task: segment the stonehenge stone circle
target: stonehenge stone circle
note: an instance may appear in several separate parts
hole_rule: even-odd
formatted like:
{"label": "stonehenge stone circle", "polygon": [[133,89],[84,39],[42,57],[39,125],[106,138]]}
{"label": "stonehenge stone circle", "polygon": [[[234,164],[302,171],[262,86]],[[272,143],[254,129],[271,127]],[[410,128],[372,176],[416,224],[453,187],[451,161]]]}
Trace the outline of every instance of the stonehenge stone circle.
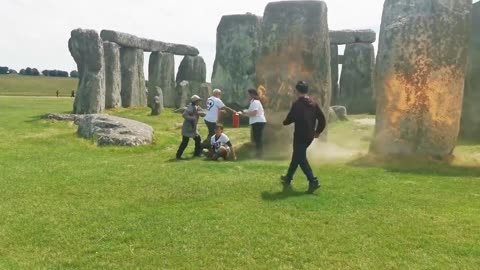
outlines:
{"label": "stonehenge stone circle", "polygon": [[154,97],[151,106],[152,111],[151,114],[152,116],[156,115],[160,115],[161,111],[163,111],[164,107],[163,98],[163,93],[161,88],[157,86],[153,91],[148,91],[150,92],[148,93],[153,92]]}
{"label": "stonehenge stone circle", "polygon": [[255,77],[255,71],[257,55],[259,34],[261,27],[261,18],[251,14],[233,15],[223,16],[217,29],[216,55],[212,77],[212,86],[222,90],[222,99],[227,105],[231,105],[235,104],[244,107],[248,106],[248,101],[245,97],[245,92],[247,89],[256,88]]}
{"label": "stonehenge stone circle", "polygon": [[288,110],[292,102],[295,98],[294,93],[296,83],[300,80],[306,81],[310,87],[310,95],[317,99],[327,118],[330,104],[331,91],[330,45],[327,18],[327,5],[321,1],[284,1],[271,3],[266,6],[262,24],[261,45],[256,67],[257,90],[264,95],[266,110],[277,111]]}
{"label": "stonehenge stone circle", "polygon": [[71,32],[71,37],[69,40],[69,50],[77,65],[79,73],[79,83],[75,98],[73,112],[76,114],[102,113],[105,107],[105,67],[103,42],[97,32],[93,30],[76,29]]}
{"label": "stonehenge stone circle", "polygon": [[156,89],[158,87],[162,89],[163,95],[163,103],[165,107],[171,108],[175,107],[175,90],[176,86],[175,81],[175,66],[174,55],[169,53],[153,52],[150,56],[149,62],[148,103],[147,105],[151,107],[154,101]]}
{"label": "stonehenge stone circle", "polygon": [[426,156],[440,159],[450,156],[454,150],[459,132],[467,55],[467,48],[470,31],[470,13],[472,0],[387,0],[384,6],[376,68],[376,88],[377,106],[376,133],[371,149],[375,153],[383,155],[408,155]]}
{"label": "stonehenge stone circle", "polygon": [[340,105],[347,107],[350,114],[374,114],[375,110],[374,93],[374,87],[373,87],[375,63],[374,47],[373,44],[361,43],[355,43],[353,44],[347,44],[344,52],[345,61],[342,67],[342,70],[340,82],[340,93],[337,102]]}
{"label": "stonehenge stone circle", "polygon": [[198,94],[205,102],[213,93],[213,90],[211,84],[207,83],[203,83],[202,85],[201,83]]}
{"label": "stonehenge stone circle", "polygon": [[465,90],[463,102],[463,109],[461,127],[461,133],[462,137],[470,139],[479,138],[480,136],[480,2],[478,2],[473,5],[472,16],[472,28],[471,39],[468,54],[468,58],[467,73],[465,85]]}
{"label": "stonehenge stone circle", "polygon": [[179,83],[178,83],[176,88],[176,92],[175,107],[178,108],[182,108],[186,106],[189,102],[190,86],[188,81],[183,81]]}
{"label": "stonehenge stone circle", "polygon": [[176,80],[177,85],[183,81],[189,81],[189,89],[186,94],[189,97],[195,94],[198,94],[200,89],[201,85],[206,82],[206,65],[204,59],[200,56],[185,56],[181,62],[178,69]]}
{"label": "stonehenge stone circle", "polygon": [[338,101],[339,87],[339,74],[338,49],[338,45],[332,44],[330,45],[331,63],[330,61],[331,67],[331,82],[332,86],[331,101],[331,105],[336,105]]}
{"label": "stonehenge stone circle", "polygon": [[339,30],[337,31],[331,31],[329,32],[330,38],[330,42],[333,44],[342,44],[363,43],[374,43],[376,40],[376,35],[375,31],[371,30]]}
{"label": "stonehenge stone circle", "polygon": [[185,55],[196,56],[200,53],[196,48],[191,46],[180,44],[174,44],[157,41],[149,39],[140,38],[134,35],[129,34],[116,31],[108,30],[101,30],[101,36],[104,41],[108,41],[116,43],[123,47],[141,49],[148,52],[163,52],[170,53],[178,55]]}
{"label": "stonehenge stone circle", "polygon": [[106,89],[105,106],[107,109],[116,108],[121,106],[121,76],[120,53],[120,47],[116,44],[107,41],[103,43],[104,48],[105,70],[105,87]]}
{"label": "stonehenge stone circle", "polygon": [[145,81],[143,68],[144,60],[144,51],[140,49],[126,48],[121,48],[120,52],[121,64],[121,73],[122,77],[121,88],[121,92],[122,106],[126,108],[131,107],[139,107],[147,105],[147,101]]}

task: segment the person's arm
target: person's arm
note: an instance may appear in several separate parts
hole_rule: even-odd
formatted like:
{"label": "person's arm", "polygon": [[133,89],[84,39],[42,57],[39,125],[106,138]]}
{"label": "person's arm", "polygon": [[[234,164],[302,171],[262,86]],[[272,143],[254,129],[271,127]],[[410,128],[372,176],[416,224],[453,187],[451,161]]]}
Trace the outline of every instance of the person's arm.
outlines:
{"label": "person's arm", "polygon": [[236,161],[237,159],[237,157],[233,146],[229,140],[226,144],[229,148],[230,147],[232,155],[233,160]]}
{"label": "person's arm", "polygon": [[262,104],[257,104],[261,101],[256,100],[251,104],[249,109],[244,111],[243,114],[248,117],[253,117],[257,116],[260,108],[258,106]]}
{"label": "person's arm", "polygon": [[227,106],[223,106],[221,109],[221,110],[225,110],[229,111],[234,114],[238,112],[234,110]]}
{"label": "person's arm", "polygon": [[322,132],[323,132],[326,127],[326,120],[322,110],[320,108],[317,103],[316,109],[317,113],[316,114],[317,122],[317,126],[315,136],[315,138],[318,138]]}
{"label": "person's arm", "polygon": [[195,121],[196,119],[196,118],[193,112],[190,111],[188,107],[187,108],[183,113],[183,115],[182,115],[184,119],[191,121]]}
{"label": "person's arm", "polygon": [[286,118],[283,122],[283,125],[286,126],[287,126],[295,122],[296,107],[294,103],[291,108]]}

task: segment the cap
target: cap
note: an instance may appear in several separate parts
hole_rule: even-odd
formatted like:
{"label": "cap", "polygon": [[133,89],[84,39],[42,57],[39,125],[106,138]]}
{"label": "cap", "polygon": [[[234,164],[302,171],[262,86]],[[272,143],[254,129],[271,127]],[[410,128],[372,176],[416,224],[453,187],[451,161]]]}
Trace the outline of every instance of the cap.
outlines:
{"label": "cap", "polygon": [[198,95],[194,95],[191,97],[191,101],[194,102],[202,100]]}

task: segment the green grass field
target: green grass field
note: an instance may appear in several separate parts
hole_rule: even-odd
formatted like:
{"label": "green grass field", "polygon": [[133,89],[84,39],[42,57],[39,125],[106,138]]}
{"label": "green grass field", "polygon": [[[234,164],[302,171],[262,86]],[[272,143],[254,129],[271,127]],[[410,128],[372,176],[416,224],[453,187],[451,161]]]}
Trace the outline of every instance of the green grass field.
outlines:
{"label": "green grass field", "polygon": [[72,90],[76,90],[78,82],[78,80],[74,78],[47,77],[41,76],[4,75],[0,75],[0,96],[56,96],[56,91],[59,91],[60,96],[66,97],[70,97]]}
{"label": "green grass field", "polygon": [[[76,136],[76,127],[70,123],[40,120],[40,116],[49,112],[69,112],[73,106],[71,98],[33,97],[0,97],[0,269],[478,269],[480,262],[480,170],[476,159],[480,149],[477,145],[464,145],[458,148],[458,162],[451,164],[413,160],[402,161],[382,160],[364,156],[373,127],[360,126],[352,121],[335,124],[330,130],[331,144],[314,146],[310,152],[315,173],[322,179],[322,189],[315,195],[304,195],[307,183],[299,170],[295,179],[293,192],[283,193],[277,178],[285,172],[288,162],[241,160],[237,162],[212,163],[197,159],[181,162],[171,161],[180,142],[179,130],[175,126],[181,122],[180,116],[166,110],[160,117],[149,117],[147,109],[117,110],[108,113],[142,121],[153,126],[156,132],[154,145],[135,148],[97,147],[93,142]],[[244,143],[248,137],[248,129],[226,130],[234,143]],[[202,135],[207,133],[205,127],[201,126]],[[472,166],[461,165],[465,160]],[[186,153],[193,150],[191,144]]]}

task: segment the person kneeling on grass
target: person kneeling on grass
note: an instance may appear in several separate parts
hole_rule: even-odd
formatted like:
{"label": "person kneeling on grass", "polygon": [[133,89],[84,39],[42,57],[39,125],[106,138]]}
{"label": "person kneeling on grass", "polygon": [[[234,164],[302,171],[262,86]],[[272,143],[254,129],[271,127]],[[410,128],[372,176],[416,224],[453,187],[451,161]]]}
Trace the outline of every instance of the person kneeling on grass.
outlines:
{"label": "person kneeling on grass", "polygon": [[217,160],[222,157],[224,160],[237,160],[236,155],[233,147],[228,136],[223,133],[224,129],[222,125],[217,124],[215,130],[215,134],[211,138],[211,148],[208,157],[212,160]]}

